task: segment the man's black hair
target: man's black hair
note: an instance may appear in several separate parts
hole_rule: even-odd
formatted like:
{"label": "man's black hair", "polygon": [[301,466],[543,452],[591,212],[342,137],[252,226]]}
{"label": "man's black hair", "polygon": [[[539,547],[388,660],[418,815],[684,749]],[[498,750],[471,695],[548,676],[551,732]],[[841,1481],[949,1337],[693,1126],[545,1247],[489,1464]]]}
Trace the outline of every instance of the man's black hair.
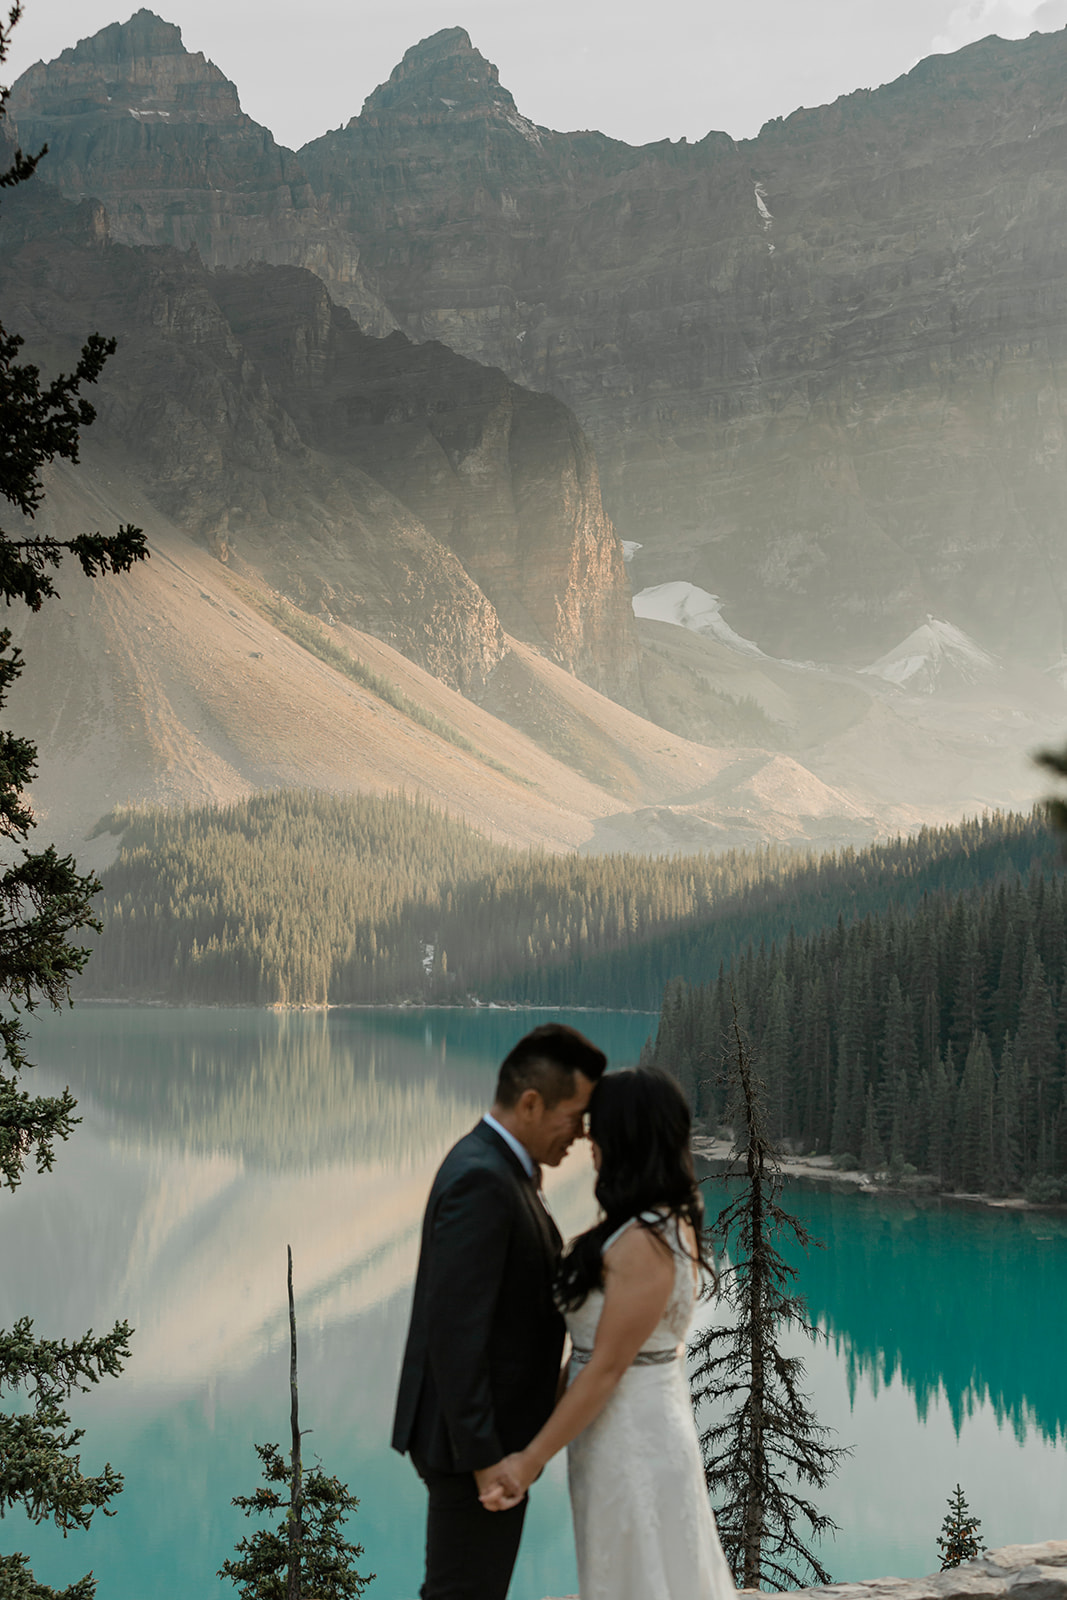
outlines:
{"label": "man's black hair", "polygon": [[606,1055],[579,1031],[565,1024],[550,1023],[538,1026],[518,1041],[501,1064],[496,1089],[496,1103],[505,1109],[515,1105],[523,1092],[531,1088],[537,1090],[548,1109],[552,1109],[559,1101],[570,1098],[576,1091],[575,1074],[579,1073],[595,1084],[604,1073],[607,1063]]}

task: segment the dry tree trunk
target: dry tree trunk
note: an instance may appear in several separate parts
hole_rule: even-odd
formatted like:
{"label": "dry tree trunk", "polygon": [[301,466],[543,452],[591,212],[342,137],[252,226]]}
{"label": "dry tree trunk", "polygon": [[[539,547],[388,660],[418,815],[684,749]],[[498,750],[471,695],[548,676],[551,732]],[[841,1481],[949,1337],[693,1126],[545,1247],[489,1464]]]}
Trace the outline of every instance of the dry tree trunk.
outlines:
{"label": "dry tree trunk", "polygon": [[291,1444],[291,1474],[288,1543],[289,1551],[287,1600],[301,1600],[300,1561],[303,1532],[302,1512],[303,1508],[301,1450],[298,1404],[297,1345],[291,1246],[287,1246],[288,1268],[288,1292],[290,1335]]}

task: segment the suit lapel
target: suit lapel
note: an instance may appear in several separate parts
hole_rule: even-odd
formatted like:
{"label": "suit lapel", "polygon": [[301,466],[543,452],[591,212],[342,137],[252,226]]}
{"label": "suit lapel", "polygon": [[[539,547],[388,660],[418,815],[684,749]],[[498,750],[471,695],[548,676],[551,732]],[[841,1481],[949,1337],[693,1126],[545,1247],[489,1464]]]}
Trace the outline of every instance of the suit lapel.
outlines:
{"label": "suit lapel", "polygon": [[527,1173],[517,1155],[499,1135],[485,1121],[480,1121],[472,1131],[485,1140],[504,1157],[515,1179],[523,1199],[545,1243],[545,1248],[553,1270],[562,1246],[562,1237],[554,1219],[539,1195],[535,1182]]}
{"label": "suit lapel", "polygon": [[562,1238],[554,1219],[535,1183],[524,1174],[523,1189],[525,1198],[531,1209],[554,1263],[562,1247]]}

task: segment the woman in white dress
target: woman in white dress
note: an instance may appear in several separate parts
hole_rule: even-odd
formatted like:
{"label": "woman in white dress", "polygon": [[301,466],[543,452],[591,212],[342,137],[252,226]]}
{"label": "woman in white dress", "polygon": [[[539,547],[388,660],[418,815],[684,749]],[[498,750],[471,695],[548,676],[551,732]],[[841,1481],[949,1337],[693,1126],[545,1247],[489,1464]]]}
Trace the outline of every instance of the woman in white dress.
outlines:
{"label": "woman in white dress", "polygon": [[564,1260],[558,1293],[573,1344],[565,1388],[549,1420],[526,1448],[504,1460],[499,1481],[481,1498],[489,1510],[516,1505],[548,1460],[567,1445],[581,1600],[733,1600],[734,1584],[719,1543],[706,1489],[685,1370],[685,1340],[703,1271],[714,1273],[702,1246],[703,1207],[690,1155],[690,1116],[675,1080],[660,1072],[638,1069],[602,1078],[588,1112],[602,1221],[575,1240]]}

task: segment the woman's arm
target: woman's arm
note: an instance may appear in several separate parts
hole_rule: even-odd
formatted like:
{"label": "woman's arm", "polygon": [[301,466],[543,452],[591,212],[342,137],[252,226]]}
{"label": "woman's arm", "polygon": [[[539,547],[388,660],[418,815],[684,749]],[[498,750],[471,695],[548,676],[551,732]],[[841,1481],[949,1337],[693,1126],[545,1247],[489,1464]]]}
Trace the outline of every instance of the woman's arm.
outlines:
{"label": "woman's arm", "polygon": [[673,1289],[675,1266],[673,1254],[663,1240],[646,1228],[634,1225],[611,1246],[604,1259],[604,1303],[597,1329],[593,1354],[564,1393],[544,1426],[525,1449],[503,1459],[493,1486],[480,1497],[489,1510],[507,1509],[518,1502],[549,1460],[591,1423],[603,1408],[639,1350],[660,1321]]}

